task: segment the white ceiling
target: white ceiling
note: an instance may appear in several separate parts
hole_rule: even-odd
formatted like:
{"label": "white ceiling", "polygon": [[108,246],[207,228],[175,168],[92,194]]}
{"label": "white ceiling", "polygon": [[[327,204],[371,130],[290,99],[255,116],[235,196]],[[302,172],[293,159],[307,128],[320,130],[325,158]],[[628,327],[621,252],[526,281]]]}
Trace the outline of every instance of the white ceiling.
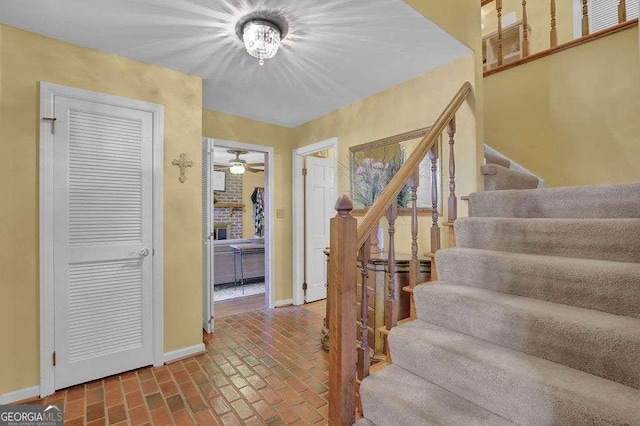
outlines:
{"label": "white ceiling", "polygon": [[[464,55],[469,49],[400,0],[63,0],[0,0],[0,22],[73,43],[199,76],[204,78],[204,107],[215,110],[291,127],[299,125],[412,78]],[[288,17],[289,31],[277,55],[262,67],[246,53],[234,30],[237,20],[249,13],[263,10],[277,12]]]}

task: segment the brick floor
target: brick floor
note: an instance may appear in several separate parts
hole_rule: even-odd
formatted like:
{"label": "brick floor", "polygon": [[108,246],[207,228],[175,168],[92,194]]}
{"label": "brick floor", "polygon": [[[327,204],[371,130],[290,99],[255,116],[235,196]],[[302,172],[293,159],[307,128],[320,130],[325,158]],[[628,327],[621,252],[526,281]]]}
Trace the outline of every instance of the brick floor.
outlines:
{"label": "brick floor", "polygon": [[57,403],[65,405],[65,424],[72,425],[236,425],[327,424],[328,356],[321,348],[319,341],[324,310],[315,303],[307,307],[293,307],[255,311],[226,317],[216,321],[215,333],[203,336],[207,353],[160,367],[149,367],[62,390],[33,404]]}

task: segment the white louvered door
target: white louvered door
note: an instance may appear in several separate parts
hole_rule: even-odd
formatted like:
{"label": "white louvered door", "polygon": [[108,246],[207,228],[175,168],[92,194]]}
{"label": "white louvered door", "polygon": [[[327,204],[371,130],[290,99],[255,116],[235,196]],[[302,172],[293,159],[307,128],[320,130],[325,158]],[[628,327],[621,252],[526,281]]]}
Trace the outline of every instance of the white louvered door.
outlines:
{"label": "white louvered door", "polygon": [[55,388],[58,389],[140,367],[153,364],[152,285],[152,202],[153,176],[152,161],[153,115],[149,112],[56,96],[54,106],[57,122],[54,142],[54,251],[55,345],[57,363],[55,370]]}
{"label": "white louvered door", "polygon": [[213,264],[213,217],[212,213],[213,207],[213,194],[212,185],[213,163],[213,145],[211,139],[203,138],[202,161],[202,189],[203,193],[202,206],[202,233],[203,231],[202,239],[203,243],[202,252],[202,264],[203,270],[202,274],[203,284],[203,329],[208,333],[212,333],[214,326],[213,315],[214,311],[213,294]]}

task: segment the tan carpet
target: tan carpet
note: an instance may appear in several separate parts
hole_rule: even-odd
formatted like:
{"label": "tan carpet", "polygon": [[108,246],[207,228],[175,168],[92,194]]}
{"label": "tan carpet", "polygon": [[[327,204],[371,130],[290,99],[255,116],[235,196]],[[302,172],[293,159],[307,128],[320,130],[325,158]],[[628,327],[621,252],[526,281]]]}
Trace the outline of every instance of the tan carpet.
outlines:
{"label": "tan carpet", "polygon": [[391,329],[388,338],[394,364],[364,379],[360,390],[366,425],[479,425],[492,424],[551,425],[640,425],[640,183],[592,187],[483,192],[470,196],[471,211],[476,216],[455,221],[457,247],[436,252],[436,264],[439,281],[420,285],[414,291],[418,319]]}

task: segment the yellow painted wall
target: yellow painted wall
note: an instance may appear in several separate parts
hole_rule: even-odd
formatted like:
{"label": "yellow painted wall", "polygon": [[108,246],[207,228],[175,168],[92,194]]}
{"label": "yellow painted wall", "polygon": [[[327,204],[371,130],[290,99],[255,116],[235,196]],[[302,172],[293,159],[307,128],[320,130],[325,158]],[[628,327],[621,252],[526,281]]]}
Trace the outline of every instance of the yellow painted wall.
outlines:
{"label": "yellow painted wall", "polygon": [[[349,194],[349,147],[424,127],[432,124],[465,81],[475,82],[475,62],[474,55],[470,54],[463,58],[368,98],[362,100],[303,125],[295,130],[294,144],[298,147],[338,136],[338,146],[337,159],[339,166],[339,176],[338,189],[339,193]],[[465,195],[476,190],[477,184],[476,167],[476,122],[473,109],[473,98],[461,108],[457,118],[456,153],[457,169],[457,194]],[[398,239],[402,235],[410,235],[410,220],[402,217],[398,222]],[[421,232],[421,246],[426,252],[429,248],[427,232]],[[460,216],[466,216],[466,205],[460,201]],[[448,165],[448,155],[444,155],[443,164]],[[399,247],[399,251],[409,251],[409,247]],[[421,229],[426,229],[426,218]]]}
{"label": "yellow painted wall", "polygon": [[409,5],[471,49],[476,51],[480,43],[480,2],[475,0],[437,1],[413,0],[403,0]]}
{"label": "yellow painted wall", "polygon": [[[475,151],[475,157],[467,153],[468,157],[465,163],[459,163],[458,169],[472,170],[475,166],[475,175],[476,185],[474,189],[482,189],[483,182],[480,175],[480,166],[482,162],[483,154],[484,128],[484,98],[481,30],[480,21],[480,2],[475,0],[437,1],[413,0],[405,0],[405,2],[471,49],[475,68],[474,74],[467,77],[473,86],[474,93],[470,103],[471,111],[475,117],[475,124],[476,128],[474,137],[476,142]],[[469,67],[467,63],[459,65],[462,71]],[[439,75],[437,78],[447,80],[446,76]],[[467,194],[458,190],[459,194]]]}
{"label": "yellow painted wall", "polygon": [[[529,1],[527,4],[527,12],[529,28],[530,53],[536,53],[550,48],[550,31],[551,27],[550,16],[550,5],[549,1]],[[573,40],[573,6],[574,2],[570,0],[562,0],[556,2],[556,24],[558,32],[558,45]],[[487,14],[484,21],[485,27],[482,31],[483,36],[488,34],[497,32],[497,13],[495,9],[495,1],[481,8]],[[515,11],[517,16],[516,21],[522,21],[522,0],[503,0],[503,17],[509,13]]]}
{"label": "yellow painted wall", "polygon": [[1,98],[2,90],[2,58],[3,46],[2,29],[0,25],[0,135],[2,131],[2,96]]}
{"label": "yellow painted wall", "polygon": [[547,181],[547,186],[583,185],[618,182],[640,181],[640,121],[637,116],[640,111],[640,60],[638,54],[638,26],[490,76],[485,79],[486,140],[489,145]]}
{"label": "yellow painted wall", "polygon": [[[0,394],[39,385],[39,259],[38,210],[39,80],[161,104],[165,105],[164,154],[164,310],[164,350],[169,351],[201,343],[201,195],[200,166],[202,126],[202,83],[200,78],[66,43],[6,26],[0,26],[2,45],[0,63],[2,68],[0,101],[2,120],[0,131],[0,158],[4,159],[0,172],[0,196],[3,206],[0,213],[0,340],[2,347],[0,354]],[[187,171],[187,181],[183,184],[178,183],[178,169],[170,164],[182,152],[188,153],[195,166]]]}
{"label": "yellow painted wall", "polygon": [[274,187],[275,209],[284,209],[285,214],[284,218],[275,218],[275,228],[273,233],[275,248],[274,258],[275,266],[275,301],[292,299],[292,263],[291,258],[292,236],[291,200],[292,150],[291,143],[292,129],[219,112],[202,109],[203,136],[232,141],[256,144],[274,147]]}
{"label": "yellow painted wall", "polygon": [[253,215],[253,204],[251,198],[253,192],[256,187],[265,187],[265,173],[261,172],[253,173],[249,172],[245,172],[243,176],[243,189],[242,202],[245,205],[243,213],[243,238],[249,238],[255,236],[255,229]]}

